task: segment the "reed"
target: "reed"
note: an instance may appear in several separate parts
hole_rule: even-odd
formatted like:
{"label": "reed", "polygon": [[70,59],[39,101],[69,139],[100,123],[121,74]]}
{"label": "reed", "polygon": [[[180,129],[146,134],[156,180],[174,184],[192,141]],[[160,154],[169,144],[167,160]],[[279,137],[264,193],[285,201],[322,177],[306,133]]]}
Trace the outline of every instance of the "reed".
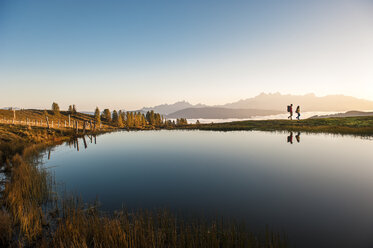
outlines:
{"label": "reed", "polygon": [[4,210],[0,210],[0,246],[3,247],[7,247],[11,244],[12,230],[12,223],[10,215]]}
{"label": "reed", "polygon": [[122,210],[112,215],[108,216],[102,214],[96,208],[92,207],[87,211],[83,208],[81,204],[73,204],[68,206],[64,205],[63,217],[58,224],[57,229],[53,236],[52,247],[113,247],[136,248],[141,247],[184,248],[210,248],[217,247],[222,248],[245,247],[249,248],[272,247],[287,247],[286,238],[280,235],[267,230],[266,234],[262,236],[256,235],[248,230],[244,224],[239,225],[235,222],[231,221],[216,220],[208,221],[200,218],[189,220],[184,220],[176,216],[165,210],[155,211],[140,211],[130,212]]}
{"label": "reed", "polygon": [[49,199],[50,193],[50,182],[48,174],[46,171],[31,165],[25,161],[21,156],[17,154],[12,158],[12,171],[10,181],[5,185],[4,196],[5,204],[14,222],[14,224],[19,226],[20,236],[25,238],[27,242],[32,242],[41,235],[43,222],[45,222],[45,218],[42,209],[42,205]]}

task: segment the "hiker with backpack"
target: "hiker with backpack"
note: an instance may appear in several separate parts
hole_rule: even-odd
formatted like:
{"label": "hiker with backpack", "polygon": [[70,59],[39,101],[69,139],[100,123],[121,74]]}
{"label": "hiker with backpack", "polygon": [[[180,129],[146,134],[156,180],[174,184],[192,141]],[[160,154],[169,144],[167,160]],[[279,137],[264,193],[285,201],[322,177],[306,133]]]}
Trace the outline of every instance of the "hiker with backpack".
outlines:
{"label": "hiker with backpack", "polygon": [[296,117],[299,121],[300,119],[300,106],[298,105],[295,112],[297,113],[297,117]]}
{"label": "hiker with backpack", "polygon": [[287,110],[290,114],[288,118],[288,119],[292,120],[293,112],[293,104],[287,106]]}

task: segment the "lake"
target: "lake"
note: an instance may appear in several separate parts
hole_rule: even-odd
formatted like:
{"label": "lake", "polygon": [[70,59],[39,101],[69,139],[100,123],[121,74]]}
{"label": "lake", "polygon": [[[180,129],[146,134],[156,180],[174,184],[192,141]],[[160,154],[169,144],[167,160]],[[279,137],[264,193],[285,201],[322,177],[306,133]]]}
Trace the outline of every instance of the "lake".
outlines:
{"label": "lake", "polygon": [[286,233],[291,243],[298,247],[373,247],[373,140],[356,137],[319,134],[244,131],[226,132],[194,131],[146,131],[118,132],[102,135],[92,139],[86,138],[87,146],[86,150],[83,141],[79,139],[79,152],[72,143],[55,147],[49,154],[44,154],[43,163],[55,176],[57,182],[62,182],[68,192],[74,192],[79,195],[86,201],[94,201],[97,196],[104,211],[112,211],[121,207],[149,209],[167,208],[180,214],[204,216],[221,216],[245,221],[253,231],[263,231],[267,225],[273,230]]}

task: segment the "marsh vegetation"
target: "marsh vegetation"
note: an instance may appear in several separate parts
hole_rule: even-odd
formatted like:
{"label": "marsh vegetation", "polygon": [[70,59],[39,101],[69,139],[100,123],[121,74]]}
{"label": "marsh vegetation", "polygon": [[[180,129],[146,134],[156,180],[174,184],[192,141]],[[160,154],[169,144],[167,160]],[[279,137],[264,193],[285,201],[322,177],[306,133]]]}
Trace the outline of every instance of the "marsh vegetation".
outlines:
{"label": "marsh vegetation", "polygon": [[351,117],[333,118],[311,119],[299,120],[301,121],[293,120],[259,120],[239,121],[223,123],[198,124],[194,125],[185,126],[182,128],[189,129],[209,130],[218,131],[252,130],[263,131],[300,131],[318,133],[350,134],[354,135],[371,136],[373,135],[373,116],[364,116],[360,117]]}

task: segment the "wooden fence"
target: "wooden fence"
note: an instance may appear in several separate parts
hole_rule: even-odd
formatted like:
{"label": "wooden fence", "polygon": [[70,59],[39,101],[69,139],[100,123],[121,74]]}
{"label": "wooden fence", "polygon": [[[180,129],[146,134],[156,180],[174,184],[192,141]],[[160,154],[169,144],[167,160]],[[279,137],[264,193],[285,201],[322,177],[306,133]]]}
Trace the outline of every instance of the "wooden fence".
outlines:
{"label": "wooden fence", "polygon": [[101,129],[102,127],[101,123],[97,126],[96,127],[96,122],[91,120],[87,121],[70,120],[48,120],[48,117],[44,120],[40,119],[28,119],[30,118],[22,119],[9,119],[4,117],[0,117],[0,123],[7,124],[31,126],[39,127],[43,127],[57,129],[65,129],[69,128],[79,130],[92,130]]}

